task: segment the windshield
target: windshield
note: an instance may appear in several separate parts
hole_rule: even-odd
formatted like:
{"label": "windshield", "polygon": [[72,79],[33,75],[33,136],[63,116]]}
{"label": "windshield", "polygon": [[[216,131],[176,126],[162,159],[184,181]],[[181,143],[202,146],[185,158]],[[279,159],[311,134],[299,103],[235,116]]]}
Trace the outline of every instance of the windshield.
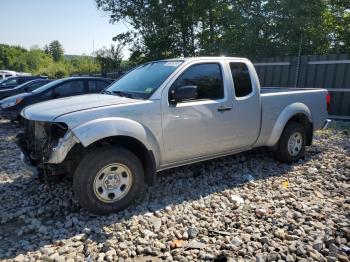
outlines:
{"label": "windshield", "polygon": [[115,94],[121,96],[125,96],[133,98],[140,98],[145,99],[149,98],[156,89],[170,76],[183,61],[177,60],[179,61],[161,61],[148,63],[140,66],[128,73],[124,76],[118,80],[105,90],[104,93]]}
{"label": "windshield", "polygon": [[20,89],[26,86],[31,84],[31,83],[35,82],[35,80],[31,80],[31,81],[26,82],[14,88],[16,90]]}
{"label": "windshield", "polygon": [[31,92],[36,93],[40,93],[45,91],[58,84],[64,81],[66,79],[58,79],[60,80],[56,80],[49,83],[38,88]]}

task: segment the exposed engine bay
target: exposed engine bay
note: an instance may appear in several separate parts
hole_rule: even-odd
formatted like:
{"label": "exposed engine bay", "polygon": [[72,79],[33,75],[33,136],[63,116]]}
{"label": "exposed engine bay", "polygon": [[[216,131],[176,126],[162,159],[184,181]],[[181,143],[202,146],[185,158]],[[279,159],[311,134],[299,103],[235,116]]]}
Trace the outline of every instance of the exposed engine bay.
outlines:
{"label": "exposed engine bay", "polygon": [[77,142],[74,138],[73,134],[70,132],[67,125],[63,123],[34,121],[23,119],[24,132],[19,134],[17,137],[17,143],[21,148],[26,158],[31,164],[37,168],[39,174],[50,175],[59,175],[69,173],[71,174],[74,163],[74,157],[68,156],[69,151]]}

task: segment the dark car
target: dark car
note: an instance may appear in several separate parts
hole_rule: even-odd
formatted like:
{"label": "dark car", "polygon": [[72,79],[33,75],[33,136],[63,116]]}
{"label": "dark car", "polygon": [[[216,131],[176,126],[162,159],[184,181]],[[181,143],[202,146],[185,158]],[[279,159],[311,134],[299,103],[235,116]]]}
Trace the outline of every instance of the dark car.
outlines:
{"label": "dark car", "polygon": [[8,119],[13,120],[19,120],[21,110],[25,107],[36,103],[53,99],[85,94],[94,93],[99,93],[112,83],[114,80],[110,79],[94,77],[71,77],[53,81],[31,92],[22,93],[14,96],[11,96],[0,101],[0,115]]}
{"label": "dark car", "polygon": [[27,92],[31,92],[40,87],[47,84],[53,80],[45,79],[34,79],[36,80],[32,80],[20,85],[14,88],[8,89],[0,89],[0,100],[5,98],[11,96],[22,93]]}
{"label": "dark car", "polygon": [[47,79],[47,77],[41,76],[17,76],[13,77],[10,77],[6,78],[1,81],[0,82],[0,90],[5,89],[11,89],[16,87],[22,84],[35,79]]}

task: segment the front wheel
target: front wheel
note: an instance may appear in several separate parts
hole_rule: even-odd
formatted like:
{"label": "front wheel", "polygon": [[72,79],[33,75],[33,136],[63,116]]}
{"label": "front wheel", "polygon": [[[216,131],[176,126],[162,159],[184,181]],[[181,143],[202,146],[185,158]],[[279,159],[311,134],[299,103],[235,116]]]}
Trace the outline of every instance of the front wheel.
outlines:
{"label": "front wheel", "polygon": [[305,155],[306,137],[306,131],[304,127],[300,123],[294,122],[289,122],[285,127],[283,131],[277,146],[276,150],[274,151],[274,155],[276,159],[282,162],[289,163],[296,162]]}
{"label": "front wheel", "polygon": [[122,210],[132,203],[143,188],[144,184],[144,174],[142,165],[137,156],[128,150],[121,147],[111,147],[105,148],[101,147],[93,150],[88,153],[79,164],[75,172],[73,180],[73,188],[75,195],[82,207],[93,213],[101,214],[105,214]]}

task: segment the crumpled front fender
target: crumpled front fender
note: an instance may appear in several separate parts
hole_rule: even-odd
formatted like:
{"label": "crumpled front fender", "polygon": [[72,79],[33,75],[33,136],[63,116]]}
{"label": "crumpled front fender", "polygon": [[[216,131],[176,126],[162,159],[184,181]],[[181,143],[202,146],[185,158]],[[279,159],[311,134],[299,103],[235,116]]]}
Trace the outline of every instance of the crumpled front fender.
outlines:
{"label": "crumpled front fender", "polygon": [[155,158],[156,164],[160,164],[160,149],[156,139],[150,130],[146,127],[135,121],[129,119],[116,117],[110,117],[106,118],[96,119],[85,123],[76,127],[71,130],[84,147],[87,147],[95,142],[108,137],[121,136],[128,136],[138,140],[149,150],[153,152]]}

